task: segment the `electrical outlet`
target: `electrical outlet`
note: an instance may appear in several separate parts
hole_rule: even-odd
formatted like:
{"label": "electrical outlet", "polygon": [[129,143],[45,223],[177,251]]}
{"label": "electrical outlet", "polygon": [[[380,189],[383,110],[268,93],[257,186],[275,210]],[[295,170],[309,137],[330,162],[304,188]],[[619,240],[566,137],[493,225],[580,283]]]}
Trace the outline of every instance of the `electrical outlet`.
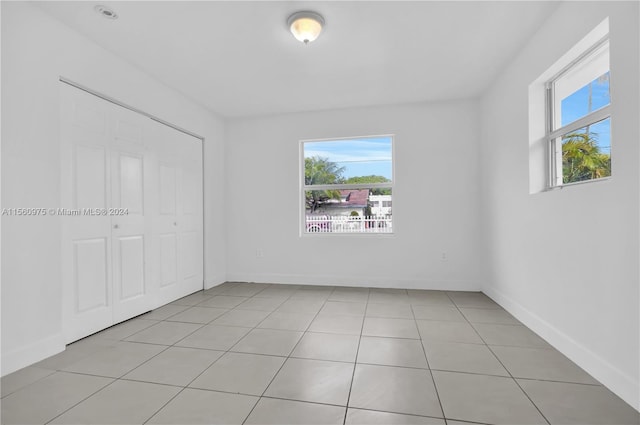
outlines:
{"label": "electrical outlet", "polygon": [[445,251],[441,252],[441,261],[447,261],[448,257],[447,256],[447,252],[443,252]]}
{"label": "electrical outlet", "polygon": [[262,248],[257,248],[256,251],[256,258],[262,258],[264,257],[264,253]]}

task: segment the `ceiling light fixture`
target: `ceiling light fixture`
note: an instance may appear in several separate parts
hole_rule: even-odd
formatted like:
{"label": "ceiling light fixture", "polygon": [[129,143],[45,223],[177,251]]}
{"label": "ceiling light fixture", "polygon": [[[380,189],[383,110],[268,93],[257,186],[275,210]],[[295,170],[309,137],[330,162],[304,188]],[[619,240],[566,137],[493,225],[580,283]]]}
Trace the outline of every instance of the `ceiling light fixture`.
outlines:
{"label": "ceiling light fixture", "polygon": [[307,44],[317,39],[321,32],[325,23],[324,18],[318,13],[307,11],[302,11],[292,14],[287,20],[287,25],[294,37],[305,44]]}
{"label": "ceiling light fixture", "polygon": [[102,5],[97,5],[93,8],[97,13],[106,18],[114,20],[118,18],[118,16],[113,10],[106,6]]}

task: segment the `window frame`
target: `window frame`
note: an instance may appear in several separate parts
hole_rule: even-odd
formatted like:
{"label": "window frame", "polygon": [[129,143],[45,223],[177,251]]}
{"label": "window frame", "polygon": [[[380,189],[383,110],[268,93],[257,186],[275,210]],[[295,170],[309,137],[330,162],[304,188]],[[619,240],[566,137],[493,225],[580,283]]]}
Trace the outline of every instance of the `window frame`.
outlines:
{"label": "window frame", "polygon": [[[378,237],[394,237],[396,224],[394,223],[391,232],[309,232],[306,227],[306,192],[312,190],[330,190],[369,189],[390,188],[393,197],[395,186],[395,134],[374,134],[368,135],[343,137],[304,139],[299,140],[299,205],[300,209],[299,218],[299,228],[300,236],[304,237],[309,236],[320,236],[331,235],[335,237],[339,235],[345,235],[349,237],[374,235]],[[306,185],[305,180],[305,143],[314,142],[330,142],[365,139],[372,138],[386,138],[391,138],[391,182],[381,183],[334,184],[310,185]]]}
{"label": "window frame", "polygon": [[568,183],[563,183],[562,160],[562,137],[581,128],[592,125],[607,119],[611,119],[611,110],[612,100],[607,104],[564,126],[554,129],[556,125],[555,90],[555,84],[557,80],[587,59],[600,48],[606,44],[610,54],[610,37],[607,33],[551,78],[545,84],[545,105],[546,109],[545,120],[545,136],[548,153],[548,189],[552,189],[581,184],[609,180],[611,176]]}

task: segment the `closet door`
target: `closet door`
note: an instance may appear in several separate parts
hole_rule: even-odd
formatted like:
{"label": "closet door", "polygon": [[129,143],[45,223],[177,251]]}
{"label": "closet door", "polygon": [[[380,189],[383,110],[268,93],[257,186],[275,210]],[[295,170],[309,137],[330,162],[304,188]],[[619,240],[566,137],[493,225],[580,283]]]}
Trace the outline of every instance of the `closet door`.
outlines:
{"label": "closet door", "polygon": [[63,84],[61,90],[61,149],[61,181],[62,187],[61,210],[57,211],[62,231],[61,259],[62,263],[64,337],[69,343],[113,324],[112,309],[111,217],[104,215],[85,215],[85,209],[105,209],[109,207],[111,196],[110,144],[112,136],[109,119],[111,105],[89,94]]}
{"label": "closet door", "polygon": [[61,172],[62,204],[70,213],[59,218],[62,225],[63,326],[66,342],[71,342],[194,292],[203,288],[203,255],[202,144],[200,140],[137,113],[65,84],[61,84]]}
{"label": "closet door", "polygon": [[149,119],[141,115],[115,105],[111,105],[113,113],[112,117],[113,135],[111,146],[111,178],[112,194],[110,208],[113,268],[113,319],[115,323],[128,319],[153,308],[150,271],[157,266],[153,260],[152,245],[151,199],[153,198],[154,163],[152,150],[148,138],[148,127]]}

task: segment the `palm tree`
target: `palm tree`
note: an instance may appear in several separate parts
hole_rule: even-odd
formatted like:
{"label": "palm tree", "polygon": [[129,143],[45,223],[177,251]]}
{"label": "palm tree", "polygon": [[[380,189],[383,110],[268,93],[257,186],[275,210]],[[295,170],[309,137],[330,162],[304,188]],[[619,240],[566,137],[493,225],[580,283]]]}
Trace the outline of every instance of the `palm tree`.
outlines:
{"label": "palm tree", "polygon": [[571,133],[563,137],[562,142],[563,178],[563,183],[569,183],[606,177],[611,175],[611,159],[609,154],[602,153],[597,143],[597,134],[586,132],[580,133]]}
{"label": "palm tree", "polygon": [[[325,158],[315,156],[313,157],[305,158],[305,185],[335,184],[343,182],[342,174],[346,168],[341,167]],[[312,213],[321,205],[331,199],[340,199],[340,192],[337,190],[312,190],[306,193],[306,203],[307,209]]]}

